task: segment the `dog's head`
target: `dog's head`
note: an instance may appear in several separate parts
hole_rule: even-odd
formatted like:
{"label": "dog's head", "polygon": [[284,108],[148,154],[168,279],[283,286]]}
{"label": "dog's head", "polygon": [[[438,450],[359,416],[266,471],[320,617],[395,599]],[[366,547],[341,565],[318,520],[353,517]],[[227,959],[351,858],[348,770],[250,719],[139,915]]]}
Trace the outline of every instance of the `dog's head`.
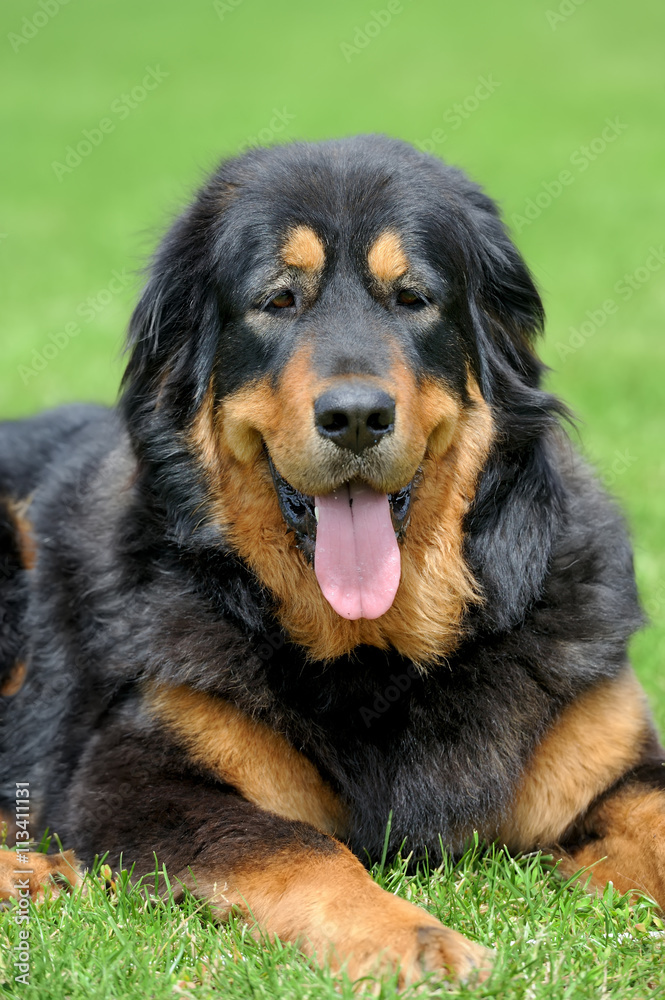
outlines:
{"label": "dog's head", "polygon": [[[530,343],[544,320],[540,298],[490,199],[462,173],[402,143],[377,136],[257,150],[223,164],[167,236],[155,257],[150,281],[131,321],[132,352],[125,380],[124,408],[135,447],[187,545],[226,547],[242,557],[275,598],[279,615],[291,637],[323,659],[347,652],[359,643],[391,645],[420,662],[447,654],[458,640],[465,610],[492,597],[489,619],[500,624],[497,589],[505,586],[504,554],[495,550],[493,572],[482,549],[498,545],[501,528],[481,487],[506,492],[505,467],[510,464],[513,492],[530,467],[529,489],[552,474],[539,447],[555,406],[539,389],[540,367]],[[542,576],[541,555],[536,569],[509,553],[515,576]],[[531,524],[530,549],[543,545],[531,512],[521,519]],[[513,593],[513,617],[522,598]]]}

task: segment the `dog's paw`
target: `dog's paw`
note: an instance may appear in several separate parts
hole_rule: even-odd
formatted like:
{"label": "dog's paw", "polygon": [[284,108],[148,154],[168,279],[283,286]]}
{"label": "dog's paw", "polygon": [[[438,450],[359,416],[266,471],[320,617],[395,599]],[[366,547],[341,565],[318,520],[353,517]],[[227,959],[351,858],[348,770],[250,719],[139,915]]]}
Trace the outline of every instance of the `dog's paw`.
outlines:
{"label": "dog's paw", "polygon": [[50,855],[35,852],[25,853],[0,849],[0,900],[23,899],[41,901],[47,893],[56,898],[63,889],[70,890],[82,882],[81,867],[72,850]]}
{"label": "dog's paw", "polygon": [[484,982],[491,972],[495,955],[491,949],[471,941],[460,933],[444,926],[428,925],[417,930],[417,943],[418,951],[416,964],[407,970],[402,970],[406,982],[411,982],[423,977],[424,974],[441,972],[445,975],[463,982],[473,981]]}
{"label": "dog's paw", "polygon": [[366,925],[357,937],[346,938],[343,949],[347,958],[347,973],[352,980],[364,977],[374,978],[397,971],[400,988],[413,984],[432,974],[438,979],[450,979],[462,982],[485,982],[493,967],[494,951],[471,941],[459,932],[446,927],[425,911],[397,897],[388,896],[383,902],[382,912],[374,917],[367,915],[372,931]]}

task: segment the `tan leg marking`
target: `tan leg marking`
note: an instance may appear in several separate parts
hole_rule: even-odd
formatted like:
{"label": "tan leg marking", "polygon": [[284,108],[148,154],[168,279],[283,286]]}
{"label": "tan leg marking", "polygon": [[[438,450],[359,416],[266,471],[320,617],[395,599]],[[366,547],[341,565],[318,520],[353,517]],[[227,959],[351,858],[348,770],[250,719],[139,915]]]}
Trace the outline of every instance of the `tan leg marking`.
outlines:
{"label": "tan leg marking", "polygon": [[18,661],[12,668],[9,674],[0,687],[0,696],[9,697],[15,695],[22,687],[27,674],[27,668],[24,661]]}
{"label": "tan leg marking", "polygon": [[305,225],[300,225],[289,231],[286,241],[282,248],[281,255],[285,264],[306,271],[321,271],[325,263],[325,248],[319,236],[309,227]]}
{"label": "tan leg marking", "polygon": [[264,724],[251,719],[228,702],[185,687],[171,688],[154,684],[146,689],[146,700],[148,707],[186,747],[193,761],[211,771],[221,780],[233,786],[250,802],[287,819],[307,822],[323,832],[343,836],[347,827],[346,809],[307,758],[297,752],[284,738]]}
{"label": "tan leg marking", "polygon": [[405,365],[396,364],[390,388],[395,393],[404,424],[393,467],[398,467],[402,482],[408,482],[420,464],[425,475],[413,499],[410,523],[402,547],[402,578],[393,606],[378,620],[347,621],[336,614],[323,596],[315,576],[284,522],[262,448],[264,438],[284,478],[298,487],[310,430],[314,436],[312,376],[306,351],[300,354],[286,371],[282,390],[275,391],[265,382],[246,388],[217,407],[211,388],[192,427],[192,447],[199,456],[208,479],[210,512],[238,553],[277,598],[279,621],[292,639],[307,649],[313,659],[328,660],[351,652],[359,643],[394,649],[421,665],[447,656],[459,643],[461,620],[468,605],[481,599],[463,556],[463,522],[495,433],[490,411],[473,380],[468,383],[473,405],[465,410],[445,387],[432,380],[417,385]]}
{"label": "tan leg marking", "polygon": [[650,720],[644,694],[632,671],[628,668],[620,677],[597,685],[564,710],[540,743],[519,784],[515,799],[498,837],[514,851],[526,850],[554,845],[570,825],[586,810],[593,800],[638,762],[649,733]]}
{"label": "tan leg marking", "polygon": [[401,276],[408,270],[409,264],[399,236],[396,232],[389,230],[380,235],[370,248],[368,255],[368,265],[374,277],[382,283],[389,283]]}
{"label": "tan leg marking", "polygon": [[349,850],[337,844],[335,852],[323,853],[297,848],[263,857],[256,862],[229,872],[214,865],[204,871],[193,869],[193,878],[186,875],[183,879],[199,895],[209,899],[222,919],[234,907],[238,907],[266,933],[297,944],[321,963],[327,961],[337,970],[344,964],[351,979],[367,975],[377,975],[400,966],[402,985],[419,980],[430,971],[465,979],[475,974],[484,980],[491,967],[491,952],[443,925],[424,910],[381,889]]}
{"label": "tan leg marking", "polygon": [[590,889],[600,892],[610,880],[621,893],[645,893],[657,901],[661,908],[665,908],[665,792],[634,784],[628,785],[602,802],[587,818],[582,826],[596,837],[581,847],[563,855],[559,868],[560,873],[570,878],[582,867],[593,866],[591,870],[580,877],[585,883],[591,875]]}
{"label": "tan leg marking", "polygon": [[28,859],[26,864],[18,862],[16,852],[0,848],[0,900],[27,898],[41,901],[48,890],[53,897],[58,896],[64,883],[69,888],[77,886],[82,882],[80,865],[72,851],[49,855],[33,852],[22,855]]}

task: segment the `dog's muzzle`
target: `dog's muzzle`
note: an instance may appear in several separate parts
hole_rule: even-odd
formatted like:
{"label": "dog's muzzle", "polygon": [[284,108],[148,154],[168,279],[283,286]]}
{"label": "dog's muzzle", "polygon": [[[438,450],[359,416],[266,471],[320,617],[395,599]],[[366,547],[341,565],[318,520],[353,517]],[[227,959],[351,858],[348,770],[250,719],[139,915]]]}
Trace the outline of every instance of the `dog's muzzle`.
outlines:
{"label": "dog's muzzle", "polygon": [[281,511],[287,526],[294,531],[297,544],[314,567],[323,594],[338,614],[349,619],[381,617],[392,604],[399,584],[400,572],[400,555],[398,542],[404,535],[408,526],[414,480],[396,493],[381,495],[361,481],[354,480],[325,495],[314,497],[302,493],[281,476],[268,453],[268,461]]}

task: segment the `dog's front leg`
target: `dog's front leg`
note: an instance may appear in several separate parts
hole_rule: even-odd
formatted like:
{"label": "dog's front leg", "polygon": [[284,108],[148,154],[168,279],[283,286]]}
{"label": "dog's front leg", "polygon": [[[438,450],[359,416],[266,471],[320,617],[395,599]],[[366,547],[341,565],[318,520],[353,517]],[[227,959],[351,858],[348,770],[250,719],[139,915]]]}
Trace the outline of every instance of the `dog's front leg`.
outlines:
{"label": "dog's front leg", "polygon": [[[279,847],[273,842],[275,818],[270,817],[262,850],[249,852],[230,867],[225,859],[224,838],[213,844],[179,877],[193,892],[208,900],[223,917],[235,906],[264,933],[297,943],[308,954],[337,968],[345,964],[351,979],[399,967],[402,983],[414,982],[431,970],[467,979],[474,972],[484,977],[489,969],[489,951],[444,926],[425,911],[381,889],[349,850],[339,842],[299,824],[285,824]],[[259,830],[264,819],[256,809],[247,820]]]}
{"label": "dog's front leg", "polygon": [[338,969],[344,966],[352,979],[399,968],[402,983],[417,981],[430,971],[462,978],[487,977],[491,952],[443,925],[426,911],[381,889],[350,850],[339,841],[308,823],[279,816],[248,801],[234,789],[191,766],[182,750],[161,736],[125,731],[108,732],[91,747],[74,780],[59,832],[66,846],[73,846],[86,861],[107,850],[111,866],[134,867],[134,875],[151,873],[156,861],[165,865],[172,884],[180,884],[209,903],[220,918],[239,910],[259,931],[299,945],[309,955]]}

